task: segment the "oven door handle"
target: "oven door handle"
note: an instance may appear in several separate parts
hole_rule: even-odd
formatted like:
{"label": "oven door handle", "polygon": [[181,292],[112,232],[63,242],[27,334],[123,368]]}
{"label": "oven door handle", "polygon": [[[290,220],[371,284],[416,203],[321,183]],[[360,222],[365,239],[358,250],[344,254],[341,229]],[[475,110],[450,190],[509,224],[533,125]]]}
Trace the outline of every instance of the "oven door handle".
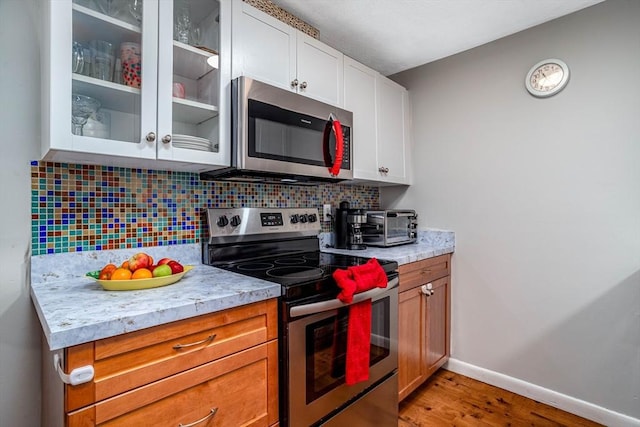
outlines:
{"label": "oven door handle", "polygon": [[399,278],[396,277],[388,281],[387,287],[383,288],[376,288],[354,295],[352,302],[348,304],[336,299],[303,305],[291,307],[289,311],[289,314],[291,318],[303,316],[337,309],[349,306],[368,299],[372,299],[398,286]]}

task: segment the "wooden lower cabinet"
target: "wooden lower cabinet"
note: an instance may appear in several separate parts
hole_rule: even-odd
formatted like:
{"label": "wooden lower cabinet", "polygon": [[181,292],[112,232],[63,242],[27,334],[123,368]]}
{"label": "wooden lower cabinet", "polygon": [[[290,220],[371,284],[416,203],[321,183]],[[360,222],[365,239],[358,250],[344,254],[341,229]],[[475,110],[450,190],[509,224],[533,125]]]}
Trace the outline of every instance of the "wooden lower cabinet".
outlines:
{"label": "wooden lower cabinet", "polygon": [[225,426],[270,426],[278,423],[278,373],[277,306],[275,299],[152,328],[68,349],[66,366],[72,369],[76,363],[93,363],[96,374],[94,381],[76,387],[65,386],[65,423],[68,427],[101,426],[176,426],[180,425]]}
{"label": "wooden lower cabinet", "polygon": [[269,399],[270,396],[277,396],[277,366],[269,366],[277,363],[277,341],[272,341],[200,366],[77,411],[68,415],[68,427],[93,426],[167,426],[188,425],[200,420],[207,426],[268,426],[275,420],[270,420],[269,415],[277,412],[277,399]]}
{"label": "wooden lower cabinet", "polygon": [[450,269],[451,254],[433,258],[400,266],[398,363],[399,400],[403,400],[448,360],[450,353]]}

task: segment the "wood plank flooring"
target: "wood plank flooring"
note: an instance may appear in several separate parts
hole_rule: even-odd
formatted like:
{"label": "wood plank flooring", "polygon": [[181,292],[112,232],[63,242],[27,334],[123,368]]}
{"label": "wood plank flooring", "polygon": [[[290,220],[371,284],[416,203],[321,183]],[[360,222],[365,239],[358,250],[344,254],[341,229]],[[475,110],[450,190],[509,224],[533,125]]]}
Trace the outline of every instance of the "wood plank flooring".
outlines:
{"label": "wood plank flooring", "polygon": [[424,384],[410,395],[400,404],[399,427],[432,426],[446,426],[465,427],[470,426],[491,427],[495,426],[578,427],[603,427],[599,424],[513,393],[446,370],[440,369]]}

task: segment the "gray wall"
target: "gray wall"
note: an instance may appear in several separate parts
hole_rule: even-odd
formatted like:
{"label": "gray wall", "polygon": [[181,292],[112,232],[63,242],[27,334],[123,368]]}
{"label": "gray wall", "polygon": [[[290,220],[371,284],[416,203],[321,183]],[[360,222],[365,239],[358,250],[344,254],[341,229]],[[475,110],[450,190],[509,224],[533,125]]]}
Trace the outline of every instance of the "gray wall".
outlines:
{"label": "gray wall", "polygon": [[0,426],[40,426],[40,328],[29,296],[28,281],[28,262],[30,255],[31,225],[30,191],[31,187],[29,162],[38,156],[40,133],[40,66],[36,18],[37,5],[35,0],[0,0],[0,128],[2,135],[0,146],[0,261]]}
{"label": "gray wall", "polygon": [[[422,226],[455,230],[457,247],[453,260],[452,355],[455,359],[512,377],[636,418],[640,417],[640,1],[611,0],[449,58],[407,71],[391,77],[409,89],[413,116],[415,186],[381,190],[381,205],[418,209]],[[544,58],[561,58],[571,67],[571,79],[564,91],[549,99],[536,99],[527,94],[523,80],[530,66]]]}

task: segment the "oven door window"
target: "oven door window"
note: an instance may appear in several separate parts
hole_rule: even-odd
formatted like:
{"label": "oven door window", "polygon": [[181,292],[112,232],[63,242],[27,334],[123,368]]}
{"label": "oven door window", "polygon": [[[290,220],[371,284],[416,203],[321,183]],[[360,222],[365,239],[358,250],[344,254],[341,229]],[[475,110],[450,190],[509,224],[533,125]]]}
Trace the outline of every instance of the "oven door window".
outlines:
{"label": "oven door window", "polygon": [[[253,157],[319,166],[325,166],[323,147],[323,134],[328,119],[323,119],[294,112],[251,99],[248,102],[249,121],[248,126],[248,155]],[[329,147],[331,158],[335,158],[335,137],[332,132],[330,136]],[[349,140],[349,128],[343,125],[343,131],[345,142]],[[344,158],[343,163],[343,168],[349,168],[348,158]]]}
{"label": "oven door window", "polygon": [[[305,332],[306,336],[306,400],[308,404],[321,397],[333,389],[345,383],[346,352],[347,346],[348,307],[337,310],[336,315],[308,325]],[[372,317],[370,355],[370,366],[374,366],[378,362],[388,357],[390,353],[390,328],[388,319],[390,315],[390,301],[388,297],[372,302]]]}

